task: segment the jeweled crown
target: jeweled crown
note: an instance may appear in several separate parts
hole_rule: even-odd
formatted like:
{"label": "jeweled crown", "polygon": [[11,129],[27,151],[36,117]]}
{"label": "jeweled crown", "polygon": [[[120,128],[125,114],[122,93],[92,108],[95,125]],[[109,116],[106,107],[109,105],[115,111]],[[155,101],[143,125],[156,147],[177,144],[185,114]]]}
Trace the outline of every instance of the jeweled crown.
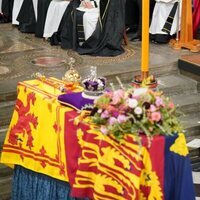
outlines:
{"label": "jeweled crown", "polygon": [[106,78],[102,77],[97,77],[97,67],[95,66],[90,66],[90,72],[89,77],[85,78],[82,82],[82,84],[84,88],[85,91],[95,92],[98,91],[103,91],[105,89],[106,83]]}
{"label": "jeweled crown", "polygon": [[106,83],[106,78],[102,77],[97,77],[99,78],[92,79],[88,78],[83,80],[82,83],[83,86],[86,91],[103,91],[105,89]]}

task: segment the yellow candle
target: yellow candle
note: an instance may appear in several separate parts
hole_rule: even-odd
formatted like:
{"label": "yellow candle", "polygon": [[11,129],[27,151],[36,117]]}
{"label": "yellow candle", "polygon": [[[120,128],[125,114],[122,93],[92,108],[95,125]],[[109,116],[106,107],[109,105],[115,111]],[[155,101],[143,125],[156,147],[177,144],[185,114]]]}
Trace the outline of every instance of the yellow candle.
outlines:
{"label": "yellow candle", "polygon": [[[149,71],[149,0],[142,0],[142,44],[141,61],[141,68],[142,74],[146,74],[147,75]],[[144,78],[146,78],[145,76]]]}

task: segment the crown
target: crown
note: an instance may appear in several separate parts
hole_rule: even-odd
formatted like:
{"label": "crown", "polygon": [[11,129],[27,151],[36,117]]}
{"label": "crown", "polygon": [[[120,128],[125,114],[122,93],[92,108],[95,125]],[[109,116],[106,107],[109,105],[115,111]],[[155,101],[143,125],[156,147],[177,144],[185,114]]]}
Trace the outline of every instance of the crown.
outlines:
{"label": "crown", "polygon": [[90,79],[88,78],[83,80],[82,82],[83,88],[84,86],[84,92],[83,90],[82,96],[85,98],[91,99],[95,99],[102,95],[104,92],[106,85],[106,78],[102,77],[101,77],[94,79]]}
{"label": "crown", "polygon": [[97,67],[95,66],[90,66],[89,70],[90,68],[89,76],[82,81],[82,86],[84,87],[84,91],[83,91],[82,95],[86,98],[94,99],[103,94],[104,91],[106,86],[106,78],[102,77],[97,77]]}
{"label": "crown", "polygon": [[87,91],[96,92],[100,91],[98,92],[103,92],[105,88],[106,84],[106,78],[102,77],[100,77],[93,79],[87,78],[82,81],[82,84],[84,88]]}

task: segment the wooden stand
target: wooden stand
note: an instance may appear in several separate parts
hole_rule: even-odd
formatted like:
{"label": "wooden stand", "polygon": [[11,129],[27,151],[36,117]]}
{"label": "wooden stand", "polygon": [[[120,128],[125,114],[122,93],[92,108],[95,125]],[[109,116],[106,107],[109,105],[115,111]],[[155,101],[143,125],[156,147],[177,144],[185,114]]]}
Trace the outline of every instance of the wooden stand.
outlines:
{"label": "wooden stand", "polygon": [[182,0],[182,4],[181,19],[181,25],[180,40],[177,40],[173,39],[170,41],[170,45],[175,49],[187,48],[188,49],[192,52],[199,52],[200,50],[200,40],[194,40],[193,37],[193,30],[192,15],[192,11],[191,0]]}

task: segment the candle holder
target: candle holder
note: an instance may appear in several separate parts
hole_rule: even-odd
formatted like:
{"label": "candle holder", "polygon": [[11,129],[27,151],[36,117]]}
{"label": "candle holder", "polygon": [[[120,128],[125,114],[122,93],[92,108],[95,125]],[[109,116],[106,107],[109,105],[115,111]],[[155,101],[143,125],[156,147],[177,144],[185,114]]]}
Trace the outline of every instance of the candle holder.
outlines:
{"label": "candle holder", "polygon": [[131,85],[137,88],[144,87],[146,87],[150,89],[156,90],[158,84],[156,79],[155,76],[152,75],[148,76],[148,73],[142,73],[141,75],[137,75],[135,76],[133,81],[132,81]]}

